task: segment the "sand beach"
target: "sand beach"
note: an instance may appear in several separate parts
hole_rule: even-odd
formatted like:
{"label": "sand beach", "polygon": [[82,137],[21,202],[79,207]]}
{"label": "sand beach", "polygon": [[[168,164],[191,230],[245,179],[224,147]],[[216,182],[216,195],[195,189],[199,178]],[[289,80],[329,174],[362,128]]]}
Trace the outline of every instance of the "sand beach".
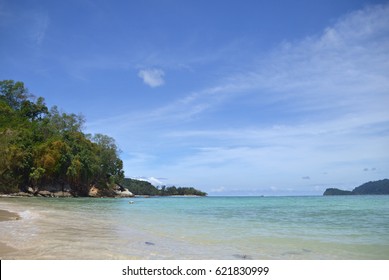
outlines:
{"label": "sand beach", "polygon": [[5,221],[13,220],[17,220],[21,218],[20,217],[17,213],[10,212],[6,210],[1,210],[0,208],[0,222]]}
{"label": "sand beach", "polygon": [[[0,222],[6,221],[19,220],[20,218],[20,216],[16,213],[15,213],[0,209]],[[3,256],[14,251],[14,248],[8,246],[0,241],[0,258],[3,258]]]}
{"label": "sand beach", "polygon": [[331,197],[309,197],[168,197],[120,199],[108,198],[24,198],[0,199],[0,259],[63,259],[72,260],[79,259],[98,260],[103,259],[178,260],[230,259],[335,260],[387,260],[389,256],[388,222],[389,214],[388,202],[389,196],[353,196]]}

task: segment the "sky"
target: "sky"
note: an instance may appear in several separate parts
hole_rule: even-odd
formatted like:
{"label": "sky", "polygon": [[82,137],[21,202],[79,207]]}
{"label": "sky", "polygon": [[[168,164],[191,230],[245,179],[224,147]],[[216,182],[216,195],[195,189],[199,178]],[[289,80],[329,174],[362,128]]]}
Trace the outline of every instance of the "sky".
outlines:
{"label": "sky", "polygon": [[389,178],[389,2],[360,0],[303,0],[299,1],[267,0],[142,0],[137,1],[89,0],[0,0],[0,80],[9,79],[23,82],[32,94],[44,97],[48,107],[56,105],[65,112],[81,114],[86,118],[85,132],[106,134],[114,138],[121,152],[126,177],[149,180],[154,184],[194,187],[213,195],[321,195],[326,188],[333,187],[350,190],[368,181]]}

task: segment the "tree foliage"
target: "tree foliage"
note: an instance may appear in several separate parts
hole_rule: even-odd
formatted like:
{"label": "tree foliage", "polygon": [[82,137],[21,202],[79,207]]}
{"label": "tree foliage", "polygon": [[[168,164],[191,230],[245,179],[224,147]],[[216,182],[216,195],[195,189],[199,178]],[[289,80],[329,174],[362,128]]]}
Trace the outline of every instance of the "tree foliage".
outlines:
{"label": "tree foliage", "polygon": [[39,189],[51,185],[69,186],[74,193],[82,195],[87,193],[92,184],[104,190],[112,184],[120,182],[124,177],[123,164],[119,156],[119,152],[114,139],[108,136],[100,134],[90,137],[82,132],[85,118],[81,115],[63,113],[55,106],[49,110],[42,97],[35,98],[22,83],[11,80],[0,81],[0,192],[7,193],[30,187]]}
{"label": "tree foliage", "polygon": [[183,187],[169,186],[171,187],[162,186],[157,188],[150,183],[146,181],[139,180],[127,178],[123,179],[123,185],[131,192],[136,195],[162,196],[175,196],[173,195],[181,196],[190,195],[201,196],[205,196],[208,194],[198,190],[192,187]]}

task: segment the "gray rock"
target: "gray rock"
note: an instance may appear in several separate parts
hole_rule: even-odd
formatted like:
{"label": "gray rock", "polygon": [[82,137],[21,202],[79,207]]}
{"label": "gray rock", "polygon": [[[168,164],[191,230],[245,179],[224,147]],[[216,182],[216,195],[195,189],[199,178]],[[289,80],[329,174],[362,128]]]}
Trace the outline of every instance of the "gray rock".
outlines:
{"label": "gray rock", "polygon": [[38,191],[37,195],[39,196],[46,197],[52,197],[54,196],[52,192],[45,190],[41,190],[43,191]]}

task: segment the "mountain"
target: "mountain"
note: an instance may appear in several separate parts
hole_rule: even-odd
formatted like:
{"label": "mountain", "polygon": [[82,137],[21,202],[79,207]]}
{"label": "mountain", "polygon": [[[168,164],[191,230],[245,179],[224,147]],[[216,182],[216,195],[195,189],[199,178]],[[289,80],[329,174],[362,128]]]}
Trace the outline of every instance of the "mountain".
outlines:
{"label": "mountain", "polygon": [[339,195],[389,195],[389,179],[382,179],[384,180],[372,181],[368,182],[361,185],[355,188],[351,191],[339,190],[341,189],[333,188],[327,188],[323,194],[324,196]]}
{"label": "mountain", "polygon": [[384,180],[374,181],[368,182],[358,187],[353,190],[353,194],[362,195],[368,194],[385,195],[389,195],[389,179],[382,179]]}

